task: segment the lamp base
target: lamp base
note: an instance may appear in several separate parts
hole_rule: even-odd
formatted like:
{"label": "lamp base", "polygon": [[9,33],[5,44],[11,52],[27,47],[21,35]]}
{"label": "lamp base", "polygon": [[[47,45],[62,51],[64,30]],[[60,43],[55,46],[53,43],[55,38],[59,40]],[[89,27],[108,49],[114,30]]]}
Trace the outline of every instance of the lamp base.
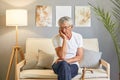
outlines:
{"label": "lamp base", "polygon": [[12,52],[9,65],[8,68],[6,79],[7,80],[9,80],[10,73],[12,64],[13,64],[13,60],[15,56],[15,80],[17,80],[16,77],[17,79],[16,75],[17,77],[16,73],[16,69],[18,61],[18,53],[20,53],[21,60],[25,59],[24,58],[23,51],[21,47],[19,46],[13,46]]}

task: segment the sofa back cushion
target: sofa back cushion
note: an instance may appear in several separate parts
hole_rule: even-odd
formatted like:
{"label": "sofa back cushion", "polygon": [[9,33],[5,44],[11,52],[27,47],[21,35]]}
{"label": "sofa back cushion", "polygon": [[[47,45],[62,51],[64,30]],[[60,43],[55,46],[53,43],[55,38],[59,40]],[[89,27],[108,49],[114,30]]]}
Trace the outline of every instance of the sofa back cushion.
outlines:
{"label": "sofa back cushion", "polygon": [[89,39],[83,39],[83,47],[86,49],[94,51],[99,52],[99,48],[98,39],[96,38],[91,38]]}
{"label": "sofa back cushion", "polygon": [[[43,62],[42,64],[41,60],[46,61],[42,58],[45,57],[42,53],[39,57],[39,50],[43,51],[44,53],[48,53],[44,55],[51,54],[55,54],[54,56],[54,60],[56,60],[57,56],[56,58],[56,54],[54,47],[52,43],[52,39],[44,38],[28,38],[26,41],[26,52],[25,56],[26,60],[26,64],[23,69],[38,68],[43,68],[41,67],[47,68],[46,65],[43,66]],[[83,41],[84,43],[83,42],[83,47],[87,49],[99,52],[98,42],[99,41],[95,38],[91,39],[84,39]],[[49,63],[44,62],[46,63],[44,64],[48,64]]]}
{"label": "sofa back cushion", "polygon": [[[26,41],[26,53],[38,53],[38,51],[39,49],[43,51],[48,53],[52,53],[55,54],[55,50],[54,47],[52,43],[52,39],[48,38],[28,38]],[[89,39],[83,39],[83,47],[87,49],[99,52],[99,48],[98,41],[96,38],[93,38]]]}
{"label": "sofa back cushion", "polygon": [[[28,38],[26,41],[26,54],[25,52],[26,65],[22,68],[25,69],[29,69],[44,68],[50,68],[51,64],[50,66],[52,60],[53,63],[54,55],[53,54],[55,54],[55,50],[52,43],[52,40],[47,38]],[[49,63],[47,63],[49,59],[51,59],[51,62],[50,60]],[[50,58],[52,58],[52,54],[53,55],[53,59]],[[39,50],[41,51],[43,52],[39,52]],[[45,54],[42,53],[47,53]]]}
{"label": "sofa back cushion", "polygon": [[26,41],[26,53],[38,53],[38,50],[41,50],[47,53],[50,53],[55,54],[55,50],[52,43],[52,40],[47,38],[28,38]]}

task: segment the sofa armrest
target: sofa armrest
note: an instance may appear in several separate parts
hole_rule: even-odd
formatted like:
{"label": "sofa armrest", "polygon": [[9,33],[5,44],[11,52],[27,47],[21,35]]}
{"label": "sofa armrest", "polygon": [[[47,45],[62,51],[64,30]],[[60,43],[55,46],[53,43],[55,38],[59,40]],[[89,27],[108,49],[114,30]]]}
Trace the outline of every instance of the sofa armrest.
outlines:
{"label": "sofa armrest", "polygon": [[16,70],[16,74],[17,80],[19,80],[19,76],[21,68],[24,66],[26,61],[24,60],[23,60],[17,64]]}
{"label": "sofa armrest", "polygon": [[[106,72],[108,76],[109,79],[110,77],[110,64],[104,60],[102,58],[100,61],[100,65],[104,66],[106,68]],[[90,71],[92,73],[94,72],[90,69],[86,69],[88,68],[83,67],[82,73],[81,80],[85,80],[84,77],[85,77],[85,73],[86,71]]]}
{"label": "sofa armrest", "polygon": [[106,69],[107,75],[108,73],[108,78],[110,78],[110,64],[104,60],[102,58],[100,61],[100,65],[104,66]]}
{"label": "sofa armrest", "polygon": [[17,68],[19,68],[19,69],[23,67],[24,66],[26,61],[24,60],[26,59],[23,60],[17,64]]}

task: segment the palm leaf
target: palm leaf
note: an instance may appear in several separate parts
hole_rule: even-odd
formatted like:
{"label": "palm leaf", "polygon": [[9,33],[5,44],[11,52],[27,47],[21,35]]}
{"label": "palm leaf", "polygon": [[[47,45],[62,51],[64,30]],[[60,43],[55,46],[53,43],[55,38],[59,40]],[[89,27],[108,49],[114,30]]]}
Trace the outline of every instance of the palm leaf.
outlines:
{"label": "palm leaf", "polygon": [[113,10],[113,14],[115,18],[119,21],[120,19],[120,9],[118,9],[114,8]]}
{"label": "palm leaf", "polygon": [[115,6],[113,9],[113,15],[119,22],[120,20],[120,0],[111,0],[111,1]]}
{"label": "palm leaf", "polygon": [[109,0],[116,6],[114,7],[120,9],[120,5],[118,4],[120,4],[120,0]]}

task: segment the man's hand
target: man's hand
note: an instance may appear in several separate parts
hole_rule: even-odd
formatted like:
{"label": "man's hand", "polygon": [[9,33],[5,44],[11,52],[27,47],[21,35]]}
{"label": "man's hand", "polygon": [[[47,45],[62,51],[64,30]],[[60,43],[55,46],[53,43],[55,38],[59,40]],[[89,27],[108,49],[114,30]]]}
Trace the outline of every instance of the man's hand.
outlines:
{"label": "man's hand", "polygon": [[60,36],[64,39],[67,39],[66,35],[60,30],[59,31]]}
{"label": "man's hand", "polygon": [[54,62],[57,63],[59,62],[62,61],[64,60],[59,58]]}

